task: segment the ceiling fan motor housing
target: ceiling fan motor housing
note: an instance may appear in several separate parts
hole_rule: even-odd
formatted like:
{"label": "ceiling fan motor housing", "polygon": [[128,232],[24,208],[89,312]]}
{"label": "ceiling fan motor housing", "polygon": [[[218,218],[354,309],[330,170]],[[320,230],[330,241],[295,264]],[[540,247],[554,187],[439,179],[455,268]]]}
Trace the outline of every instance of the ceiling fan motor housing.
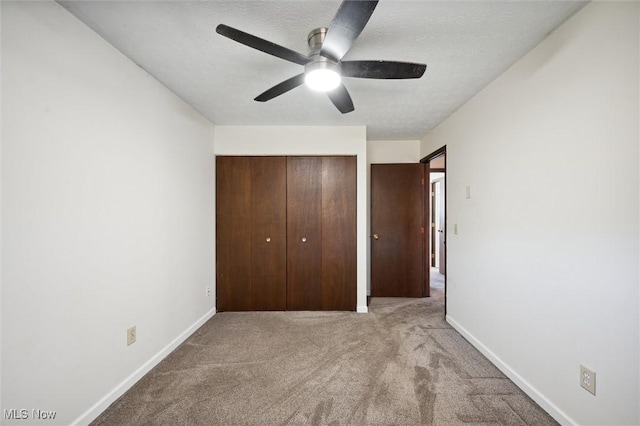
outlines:
{"label": "ceiling fan motor housing", "polygon": [[327,28],[321,27],[311,31],[308,36],[308,43],[311,50],[309,56],[311,61],[305,65],[305,81],[312,89],[323,91],[330,90],[336,87],[340,82],[340,77],[341,73],[339,64],[319,54],[327,32]]}
{"label": "ceiling fan motor housing", "polygon": [[[326,27],[322,27],[312,30],[308,35],[308,44],[311,50],[310,51],[309,56],[311,60],[306,66],[313,65],[310,69],[306,68],[305,71],[309,70],[310,71],[314,69],[331,69],[339,73],[339,65],[335,62],[325,57],[320,55],[320,52],[328,30]],[[317,63],[322,65],[314,65]],[[329,64],[331,65],[324,65]]]}
{"label": "ceiling fan motor housing", "polygon": [[320,27],[313,30],[308,34],[308,46],[312,49],[310,54],[317,54],[320,50],[324,41],[328,28],[324,27]]}

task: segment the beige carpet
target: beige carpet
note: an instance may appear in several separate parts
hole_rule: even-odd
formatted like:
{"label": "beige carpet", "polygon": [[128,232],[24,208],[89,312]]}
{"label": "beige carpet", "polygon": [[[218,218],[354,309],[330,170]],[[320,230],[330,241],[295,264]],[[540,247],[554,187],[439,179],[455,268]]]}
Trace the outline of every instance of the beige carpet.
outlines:
{"label": "beige carpet", "polygon": [[549,425],[557,423],[509,380],[444,321],[442,293],[437,287],[427,299],[373,298],[369,314],[328,312],[219,313],[102,414],[93,424],[100,425],[266,425],[310,424],[317,425],[453,425],[464,424],[487,425]]}

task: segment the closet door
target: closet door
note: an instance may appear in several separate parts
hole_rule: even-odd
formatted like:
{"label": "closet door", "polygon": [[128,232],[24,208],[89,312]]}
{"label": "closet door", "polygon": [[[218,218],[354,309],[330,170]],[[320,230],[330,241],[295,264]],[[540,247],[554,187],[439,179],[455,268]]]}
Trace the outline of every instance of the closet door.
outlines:
{"label": "closet door", "polygon": [[322,243],[321,239],[322,219],[322,157],[287,157],[287,164],[287,310],[320,310],[322,306],[322,289],[321,285],[322,263]]}
{"label": "closet door", "polygon": [[323,157],[322,164],[322,310],[355,310],[356,306],[356,190],[356,157]]}
{"label": "closet door", "polygon": [[252,157],[251,162],[251,245],[252,249],[251,258],[251,304],[253,310],[286,310],[286,183],[286,157]]}
{"label": "closet door", "polygon": [[217,157],[216,164],[216,301],[217,311],[242,311],[251,309],[251,249],[251,159],[247,157]]}

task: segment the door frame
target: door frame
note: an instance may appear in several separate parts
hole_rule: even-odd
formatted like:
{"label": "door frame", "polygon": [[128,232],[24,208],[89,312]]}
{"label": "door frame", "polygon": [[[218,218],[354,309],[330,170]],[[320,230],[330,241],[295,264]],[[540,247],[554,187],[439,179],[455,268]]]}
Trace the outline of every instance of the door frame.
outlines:
{"label": "door frame", "polygon": [[[425,169],[427,173],[425,178],[430,180],[429,176],[432,171],[445,173],[444,186],[445,215],[444,220],[445,225],[444,230],[444,234],[445,242],[447,241],[447,223],[448,209],[446,206],[447,202],[448,184],[448,180],[446,177],[447,162],[446,149],[446,144],[421,159],[420,162],[425,164]],[[445,154],[445,165],[444,169],[430,169],[429,165],[430,161]],[[448,274],[445,274],[444,279],[444,313],[446,318],[447,312],[447,278]],[[428,232],[425,232],[425,243],[427,248],[434,229],[431,226],[427,226]],[[445,253],[445,270],[448,270],[448,251],[446,243],[444,249]],[[426,223],[430,223],[430,209],[426,208],[425,215]],[[425,258],[426,265],[430,265],[430,250],[425,250],[425,252],[429,258]],[[425,192],[428,191],[430,196],[431,186],[430,184],[428,185],[424,185]],[[425,193],[425,199],[429,200],[432,198]],[[430,287],[430,281],[426,284]],[[430,280],[430,273],[428,276]]]}
{"label": "door frame", "polygon": [[[429,213],[429,223],[425,224],[429,228],[434,228],[437,220],[436,215],[435,216],[436,211],[433,207],[436,203],[436,182],[430,182],[429,178],[430,190],[430,205],[425,208]],[[430,260],[428,257],[429,263],[429,268],[436,266],[436,255],[435,257],[436,249],[436,242],[435,233],[430,231],[427,238],[430,240],[429,245],[429,252]]]}

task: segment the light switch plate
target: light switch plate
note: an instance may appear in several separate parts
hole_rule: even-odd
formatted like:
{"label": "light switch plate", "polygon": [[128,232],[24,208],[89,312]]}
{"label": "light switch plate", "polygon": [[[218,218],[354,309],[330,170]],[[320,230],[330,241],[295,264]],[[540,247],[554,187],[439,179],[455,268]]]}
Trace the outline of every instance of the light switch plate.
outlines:
{"label": "light switch plate", "polygon": [[127,346],[129,346],[134,343],[136,342],[137,333],[136,330],[136,326],[134,326],[127,329]]}

